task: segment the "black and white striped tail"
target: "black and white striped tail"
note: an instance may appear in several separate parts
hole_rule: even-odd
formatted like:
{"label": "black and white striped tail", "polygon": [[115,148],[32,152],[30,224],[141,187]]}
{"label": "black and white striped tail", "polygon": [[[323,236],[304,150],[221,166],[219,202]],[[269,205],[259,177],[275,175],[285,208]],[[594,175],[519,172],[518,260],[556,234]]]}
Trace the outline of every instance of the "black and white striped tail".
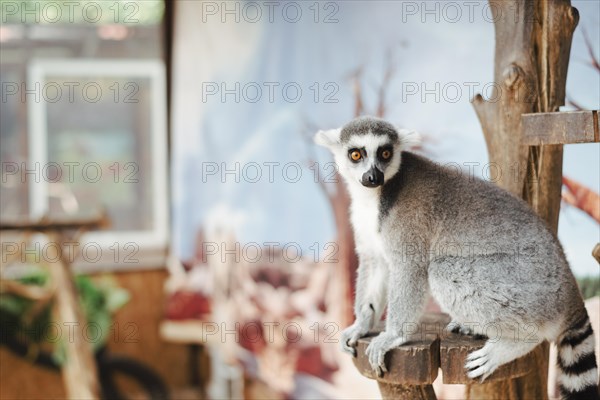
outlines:
{"label": "black and white striped tail", "polygon": [[584,311],[583,316],[575,323],[561,336],[557,342],[558,354],[558,381],[562,400],[595,400],[599,399],[598,384],[598,371],[595,357],[594,348],[595,339],[587,312]]}

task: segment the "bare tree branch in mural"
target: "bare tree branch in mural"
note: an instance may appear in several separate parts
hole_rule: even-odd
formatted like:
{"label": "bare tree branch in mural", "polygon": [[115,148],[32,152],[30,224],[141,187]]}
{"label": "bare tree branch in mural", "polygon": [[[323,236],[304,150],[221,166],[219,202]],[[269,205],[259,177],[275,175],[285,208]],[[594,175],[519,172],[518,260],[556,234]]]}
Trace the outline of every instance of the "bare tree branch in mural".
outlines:
{"label": "bare tree branch in mural", "polygon": [[[600,195],[591,189],[567,177],[563,177],[563,190],[561,196],[564,203],[577,208],[588,214],[592,218],[600,224]],[[582,33],[585,45],[589,55],[588,65],[595,69],[600,75],[600,58],[595,55],[592,43],[586,29],[582,27]],[[589,109],[578,102],[569,97],[568,102],[569,105],[579,111]]]}
{"label": "bare tree branch in mural", "polygon": [[579,209],[586,213],[597,222],[600,223],[600,195],[584,185],[566,177],[563,177],[563,183],[565,190],[562,194],[562,200],[566,203]]}
{"label": "bare tree branch in mural", "polygon": [[[350,196],[339,174],[335,172],[329,183],[319,179],[318,184],[329,203],[333,214],[336,228],[337,258],[336,268],[330,272],[335,276],[334,282],[339,286],[331,291],[328,303],[334,310],[333,314],[337,316],[343,325],[351,323],[353,319],[353,301],[355,289],[355,276],[358,265],[358,259],[355,253],[354,237],[348,213],[350,202]],[[375,115],[381,118],[386,118],[388,111],[388,94],[392,86],[392,81],[397,76],[398,65],[396,61],[396,46],[390,46],[385,53],[383,76],[380,80],[370,86],[376,95],[374,107],[367,107],[365,91],[365,65],[359,66],[346,75],[352,90],[353,98],[353,117],[358,117],[362,115]],[[305,118],[306,122],[303,134],[308,143],[312,143],[312,135],[320,129],[318,125]],[[309,154],[308,161],[309,165],[315,165],[314,149],[312,145],[308,145]],[[340,298],[346,298],[345,303],[339,302]]]}

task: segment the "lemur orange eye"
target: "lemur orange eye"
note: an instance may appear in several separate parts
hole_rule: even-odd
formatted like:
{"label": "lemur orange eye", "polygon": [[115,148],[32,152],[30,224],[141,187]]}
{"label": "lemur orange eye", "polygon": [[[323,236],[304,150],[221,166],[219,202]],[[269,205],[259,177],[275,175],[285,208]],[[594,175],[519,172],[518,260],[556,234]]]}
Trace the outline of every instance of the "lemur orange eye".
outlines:
{"label": "lemur orange eye", "polygon": [[383,150],[381,154],[381,157],[385,160],[389,159],[390,158],[392,154],[391,151],[387,150]]}
{"label": "lemur orange eye", "polygon": [[350,154],[350,158],[354,161],[359,161],[361,158],[362,157],[360,151],[356,150],[353,150]]}

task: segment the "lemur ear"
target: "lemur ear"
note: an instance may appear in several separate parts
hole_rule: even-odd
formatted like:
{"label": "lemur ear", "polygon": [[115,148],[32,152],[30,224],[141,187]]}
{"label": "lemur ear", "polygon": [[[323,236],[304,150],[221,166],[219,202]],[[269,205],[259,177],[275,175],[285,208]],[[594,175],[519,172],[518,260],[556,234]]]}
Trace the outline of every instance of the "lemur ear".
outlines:
{"label": "lemur ear", "polygon": [[403,148],[408,149],[415,148],[421,145],[422,141],[422,137],[420,133],[416,131],[407,129],[398,129],[399,138]]}
{"label": "lemur ear", "polygon": [[340,138],[341,128],[336,128],[338,129],[321,130],[316,133],[314,137],[314,142],[319,145],[328,148],[332,148],[340,144]]}

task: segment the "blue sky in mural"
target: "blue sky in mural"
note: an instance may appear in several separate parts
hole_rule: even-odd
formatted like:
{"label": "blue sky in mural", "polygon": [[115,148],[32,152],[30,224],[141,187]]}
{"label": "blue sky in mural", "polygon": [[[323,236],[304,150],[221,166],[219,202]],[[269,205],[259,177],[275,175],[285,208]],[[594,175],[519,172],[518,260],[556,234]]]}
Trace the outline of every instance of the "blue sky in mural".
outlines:
{"label": "blue sky in mural", "polygon": [[[388,110],[385,118],[401,127],[417,130],[426,136],[429,156],[441,162],[475,163],[475,173],[481,175],[488,158],[480,125],[469,101],[473,93],[490,91],[493,74],[494,30],[484,2],[472,9],[472,17],[464,3],[456,2],[458,8],[437,12],[440,18],[420,12],[413,14],[401,3],[355,1],[337,3],[339,7],[326,8],[327,3],[321,3],[317,23],[310,3],[298,3],[303,14],[296,23],[289,22],[275,9],[272,23],[264,16],[256,23],[225,21],[207,15],[198,31],[197,45],[187,48],[204,52],[193,57],[189,69],[198,71],[190,85],[196,93],[197,122],[188,126],[176,126],[173,143],[174,249],[179,256],[186,258],[192,254],[194,237],[200,226],[209,225],[215,220],[235,226],[238,239],[243,242],[297,243],[306,253],[315,242],[322,246],[335,237],[333,221],[326,198],[314,180],[315,174],[310,161],[318,161],[322,167],[330,160],[327,152],[315,148],[307,138],[317,126],[321,129],[338,127],[353,117],[354,100],[349,74],[362,67],[366,110],[375,110],[376,90],[383,78],[388,52],[394,55],[395,75],[387,90]],[[576,274],[597,274],[598,269],[590,254],[593,245],[600,240],[599,226],[580,211],[564,207],[558,232]],[[568,80],[568,95],[588,109],[600,108],[599,75],[587,64],[589,57],[579,28],[574,37]],[[568,145],[565,151],[564,174],[600,191],[600,145]],[[581,24],[592,39],[595,52],[599,54],[599,3],[594,1],[573,1],[581,15]],[[327,15],[339,21],[324,24]],[[224,168],[231,171],[223,177]]]}

